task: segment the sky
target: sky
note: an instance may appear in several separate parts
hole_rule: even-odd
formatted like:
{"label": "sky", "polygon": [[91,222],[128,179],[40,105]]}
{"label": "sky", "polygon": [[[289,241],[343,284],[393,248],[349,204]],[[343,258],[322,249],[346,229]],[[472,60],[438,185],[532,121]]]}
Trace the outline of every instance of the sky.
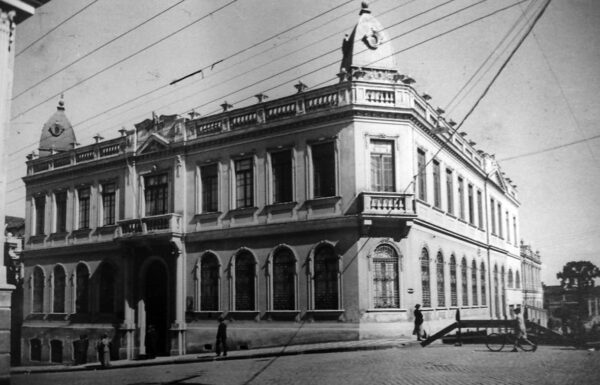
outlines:
{"label": "sky", "polygon": [[[79,144],[91,144],[96,133],[108,139],[118,136],[118,130],[158,114],[185,114],[193,110],[203,115],[216,113],[224,99],[238,108],[255,102],[253,95],[263,91],[272,99],[292,94],[298,79],[312,88],[334,83],[341,59],[341,41],[358,20],[359,0],[144,0],[54,0],[38,9],[35,15],[17,26],[15,67],[9,147],[7,215],[24,216],[24,177],[26,155],[37,149],[42,126],[55,111],[61,92]],[[504,173],[518,186],[520,202],[520,237],[540,253],[543,262],[542,279],[548,285],[557,284],[556,274],[568,260],[588,260],[600,266],[600,148],[598,96],[600,92],[600,3],[596,0],[554,0],[460,129],[481,149],[496,156]],[[431,104],[446,109],[446,118],[461,122],[499,70],[547,0],[370,0],[371,13],[382,23],[390,37],[399,71],[416,79],[415,89],[432,95]],[[170,82],[202,68],[202,72],[171,86]]]}

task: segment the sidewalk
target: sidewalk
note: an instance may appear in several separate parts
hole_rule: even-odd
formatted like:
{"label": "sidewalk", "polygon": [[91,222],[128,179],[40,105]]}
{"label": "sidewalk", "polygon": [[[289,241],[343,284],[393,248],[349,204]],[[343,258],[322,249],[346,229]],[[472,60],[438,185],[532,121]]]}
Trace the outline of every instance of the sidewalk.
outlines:
{"label": "sidewalk", "polygon": [[[107,370],[122,368],[129,368],[158,365],[213,361],[218,360],[230,360],[251,359],[289,355],[341,352],[367,350],[374,350],[405,347],[421,347],[417,341],[409,337],[402,337],[397,339],[384,339],[352,341],[331,342],[315,344],[295,345],[289,346],[230,351],[226,357],[216,357],[214,352],[210,352],[175,356],[157,357],[153,359],[135,360],[124,360],[112,361],[110,366]],[[42,366],[21,366],[11,368],[11,374],[45,373],[50,372],[62,372],[96,370],[101,368],[98,362],[88,364],[82,365],[59,365],[61,364]]]}

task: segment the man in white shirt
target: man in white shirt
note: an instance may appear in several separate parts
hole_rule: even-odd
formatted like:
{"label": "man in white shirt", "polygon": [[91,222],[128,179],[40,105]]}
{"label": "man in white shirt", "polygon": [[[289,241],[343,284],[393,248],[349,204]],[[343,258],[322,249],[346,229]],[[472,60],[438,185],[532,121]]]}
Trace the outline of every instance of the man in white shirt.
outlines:
{"label": "man in white shirt", "polygon": [[521,309],[522,308],[518,307],[514,310],[516,323],[515,328],[515,336],[516,336],[512,352],[518,352],[517,347],[520,343],[520,341],[523,341],[534,347],[533,348],[533,352],[537,349],[537,345],[527,339],[526,325],[522,314],[521,313]]}

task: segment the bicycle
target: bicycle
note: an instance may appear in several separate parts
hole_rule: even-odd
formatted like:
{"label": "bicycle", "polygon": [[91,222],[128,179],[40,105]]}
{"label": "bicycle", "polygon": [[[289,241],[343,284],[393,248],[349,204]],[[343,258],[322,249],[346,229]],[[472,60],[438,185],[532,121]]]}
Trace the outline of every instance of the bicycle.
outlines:
{"label": "bicycle", "polygon": [[[512,333],[491,333],[486,336],[486,345],[489,350],[495,352],[500,352],[507,344],[511,347],[515,345],[515,343],[516,335]],[[516,345],[517,346],[524,351],[535,351],[537,346],[536,341],[534,341],[530,335],[526,338],[534,344],[532,345],[528,344],[522,345],[519,341]]]}

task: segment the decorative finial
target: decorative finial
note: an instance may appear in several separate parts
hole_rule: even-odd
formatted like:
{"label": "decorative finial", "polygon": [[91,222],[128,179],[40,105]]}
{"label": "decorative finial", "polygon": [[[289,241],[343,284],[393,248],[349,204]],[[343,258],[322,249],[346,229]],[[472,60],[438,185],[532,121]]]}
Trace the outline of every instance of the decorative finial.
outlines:
{"label": "decorative finial", "polygon": [[127,129],[124,127],[123,127],[118,131],[121,135],[121,137],[125,137],[127,134]]}
{"label": "decorative finial", "polygon": [[226,101],[223,101],[225,102],[221,104],[221,106],[224,112],[225,112],[232,108],[234,106],[230,104]]}
{"label": "decorative finial", "polygon": [[99,133],[97,134],[92,138],[94,138],[96,143],[97,143],[102,140],[104,139]]}
{"label": "decorative finial", "polygon": [[60,98],[57,109],[60,110],[64,110],[64,95],[65,94],[61,93]]}
{"label": "decorative finial", "polygon": [[195,109],[192,109],[188,114],[190,117],[190,119],[193,119],[200,116],[200,113],[196,112]]}
{"label": "decorative finial", "polygon": [[436,112],[440,115],[444,114],[445,112],[445,110],[439,107],[436,110]]}
{"label": "decorative finial", "polygon": [[267,100],[268,99],[268,95],[265,94],[261,92],[261,93],[254,95],[257,99],[259,104]]}
{"label": "decorative finial", "polygon": [[427,93],[423,93],[422,96],[422,98],[426,100],[427,101],[431,100],[432,97],[428,94]]}
{"label": "decorative finial", "polygon": [[297,92],[300,93],[304,91],[308,88],[308,86],[300,81],[298,83],[293,86],[297,89]]}
{"label": "decorative finial", "polygon": [[361,4],[361,10],[359,14],[360,15],[364,14],[365,13],[370,13],[370,10],[367,8],[369,7],[367,1],[363,1]]}

